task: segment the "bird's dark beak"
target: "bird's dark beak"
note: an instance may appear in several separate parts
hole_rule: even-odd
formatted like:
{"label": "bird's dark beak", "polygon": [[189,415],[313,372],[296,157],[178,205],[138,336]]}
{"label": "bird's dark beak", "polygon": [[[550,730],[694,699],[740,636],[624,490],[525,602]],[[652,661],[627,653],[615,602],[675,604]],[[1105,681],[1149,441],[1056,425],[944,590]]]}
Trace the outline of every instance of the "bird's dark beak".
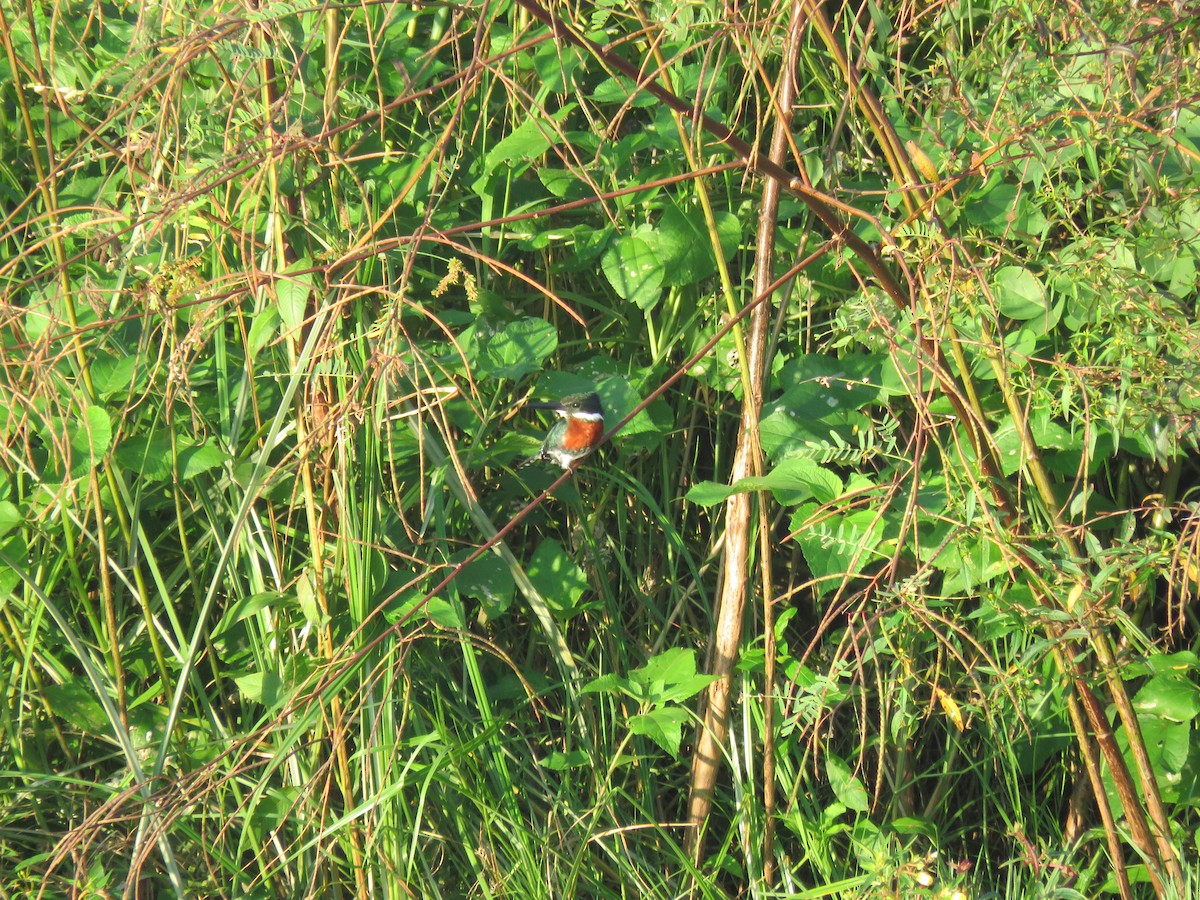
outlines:
{"label": "bird's dark beak", "polygon": [[552,401],[531,401],[526,404],[529,408],[542,409],[546,409],[558,412],[564,411],[564,407],[560,402]]}

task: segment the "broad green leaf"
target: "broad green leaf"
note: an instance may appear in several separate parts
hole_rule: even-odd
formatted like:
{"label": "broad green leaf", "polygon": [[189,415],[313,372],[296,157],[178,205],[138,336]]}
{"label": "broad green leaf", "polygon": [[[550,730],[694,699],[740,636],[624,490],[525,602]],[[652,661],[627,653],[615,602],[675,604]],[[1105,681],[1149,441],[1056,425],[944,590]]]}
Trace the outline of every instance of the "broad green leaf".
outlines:
{"label": "broad green leaf", "polygon": [[964,533],[954,539],[933,562],[936,568],[946,573],[941,593],[949,595],[975,592],[981,586],[1009,572],[1013,565],[1011,555],[1004,552],[993,539]]}
{"label": "broad green leaf", "polygon": [[281,320],[279,309],[275,305],[264,309],[253,318],[247,341],[247,349],[252,359],[277,336]]}
{"label": "broad green leaf", "polygon": [[495,619],[509,608],[514,597],[515,585],[511,572],[501,559],[493,554],[487,554],[466,565],[456,579],[454,583],[461,594],[477,599],[484,607],[490,619]]}
{"label": "broad green leaf", "polygon": [[1175,262],[1171,270],[1168,289],[1172,295],[1182,298],[1194,291],[1197,283],[1197,276],[1196,257],[1189,255],[1181,255]]}
{"label": "broad green leaf", "polygon": [[1148,277],[1159,283],[1166,283],[1172,280],[1176,264],[1184,256],[1190,257],[1189,248],[1160,234],[1137,241],[1135,248],[1139,262]]}
{"label": "broad green leaf", "polygon": [[832,441],[850,443],[855,440],[855,430],[869,430],[872,426],[869,418],[856,410],[878,401],[890,391],[883,386],[884,379],[895,376],[895,371],[882,354],[849,355],[844,359],[820,353],[800,355],[784,367],[780,377],[784,392],[779,399],[765,408],[766,414],[759,424],[764,451],[776,462],[792,454],[805,452],[812,445],[822,446]]}
{"label": "broad green leaf", "polygon": [[642,667],[630,673],[630,681],[643,687],[643,691],[639,698],[647,703],[656,704],[686,700],[705,688],[715,680],[715,676],[696,673],[695,650],[681,648],[673,648],[653,657]]}
{"label": "broad green leaf", "polygon": [[276,295],[278,300],[278,310],[285,332],[297,332],[303,323],[309,299],[314,287],[313,273],[299,271],[313,267],[309,258],[303,258],[289,269],[296,274],[283,273],[275,282]]}
{"label": "broad green leaf", "polygon": [[83,679],[69,679],[59,683],[45,683],[42,687],[41,692],[54,716],[68,723],[79,731],[97,733],[107,733],[111,727],[102,705],[97,698],[89,682]]}
{"label": "broad green leaf", "polygon": [[1144,741],[1159,781],[1169,783],[1172,775],[1179,773],[1187,762],[1189,751],[1193,745],[1192,736],[1193,728],[1190,723],[1175,721],[1164,717],[1139,715],[1138,719]]}
{"label": "broad green leaf", "polygon": [[539,766],[551,771],[563,771],[586,767],[590,768],[593,764],[591,759],[585,751],[577,750],[567,752],[555,751],[538,761]]}
{"label": "broad green leaf", "polygon": [[[640,404],[643,398],[623,375],[604,379],[597,387],[604,407],[606,424],[612,425],[624,418],[630,411]],[[662,435],[670,431],[672,424],[670,406],[662,402],[656,402],[639,412],[625,425],[617,436],[617,441],[623,441],[638,435]],[[648,440],[639,446],[652,445]]]}
{"label": "broad green leaf", "polygon": [[573,73],[581,66],[583,61],[579,50],[569,44],[556,42],[544,42],[532,52],[527,51],[514,57],[521,68],[535,75],[539,90],[543,92],[563,93],[571,89]]}
{"label": "broad green leaf", "polygon": [[1134,708],[1141,714],[1156,716],[1175,722],[1189,722],[1200,713],[1200,686],[1185,676],[1173,674],[1162,674],[1152,678],[1139,689],[1133,701]]}
{"label": "broad green leaf", "polygon": [[70,436],[71,457],[71,473],[73,477],[79,477],[90,471],[98,465],[110,446],[112,437],[111,423],[107,412],[100,407],[92,406],[85,409],[82,419],[78,421],[73,432]]}
{"label": "broad green leaf", "polygon": [[327,613],[323,614],[318,603],[311,570],[306,570],[296,582],[296,601],[307,623],[314,625],[324,624],[331,616]]}
{"label": "broad green leaf", "polygon": [[229,607],[210,631],[210,637],[216,639],[224,635],[232,626],[253,616],[264,609],[281,602],[283,595],[275,591],[266,591],[245,596]]}
{"label": "broad green leaf", "polygon": [[871,426],[869,418],[851,405],[846,405],[849,394],[815,384],[786,393],[760,422],[760,433],[764,452],[774,461],[811,449],[810,445],[823,445],[831,441],[848,443],[854,438],[855,430],[868,430]]}
{"label": "broad green leaf", "polygon": [[528,161],[542,156],[553,144],[558,143],[561,139],[555,122],[562,122],[575,107],[575,104],[568,104],[552,115],[552,122],[543,121],[533,117],[527,118],[488,152],[484,161],[484,174],[492,174],[501,164]]}
{"label": "broad green leaf", "polygon": [[630,234],[617,237],[601,257],[601,265],[606,277],[618,296],[635,304],[643,310],[648,311],[654,308],[659,301],[664,280],[663,267],[656,248],[645,238],[636,234]]}
{"label": "broad green leaf", "polygon": [[171,442],[169,436],[157,433],[151,436],[141,435],[133,435],[122,440],[114,451],[114,458],[118,464],[139,477],[151,482],[166,480],[172,473],[171,454]]}
{"label": "broad green leaf", "polygon": [[430,619],[440,627],[456,630],[463,630],[466,626],[466,620],[462,604],[454,600],[441,596],[436,596],[429,599],[425,607],[427,613]]}
{"label": "broad green leaf", "polygon": [[[718,270],[710,235],[702,212],[698,209],[683,210],[672,204],[666,208],[656,230],[657,247],[663,270],[663,279],[666,284],[678,286],[694,284],[714,274]],[[728,259],[736,250],[741,238],[740,224],[735,216],[727,212],[715,214],[718,236],[723,256]]]}
{"label": "broad green leaf", "polygon": [[554,327],[543,319],[530,317],[516,320],[507,324],[503,330],[489,339],[481,362],[490,375],[497,378],[518,379],[539,370],[545,360],[558,348],[558,337]]}
{"label": "broad green leaf", "polygon": [[823,412],[826,408],[843,410],[856,409],[876,402],[889,394],[906,393],[898,384],[898,377],[891,357],[886,353],[855,353],[841,357],[825,353],[814,352],[799,355],[784,366],[780,376],[785,398],[794,406],[800,398],[814,397],[818,411]]}
{"label": "broad green leaf", "polygon": [[20,510],[13,502],[3,499],[0,503],[0,537],[4,536],[19,526],[23,520]]}
{"label": "broad green leaf", "polygon": [[[539,180],[555,197],[564,198],[572,194],[581,196],[591,191],[586,184],[580,180],[578,176],[569,170],[544,167],[539,167],[536,173]],[[548,239],[544,244],[548,246]]]}
{"label": "broad green leaf", "polygon": [[910,835],[920,835],[933,841],[937,840],[938,830],[935,822],[923,817],[899,817],[888,823],[888,827],[893,831],[899,834]]}
{"label": "broad green leaf", "polygon": [[264,706],[269,710],[275,709],[287,699],[286,686],[285,682],[278,672],[270,671],[254,672],[235,676],[233,680],[237,685],[243,696],[254,702]]}
{"label": "broad green leaf", "polygon": [[632,716],[628,722],[631,732],[648,738],[653,741],[665,751],[673,756],[677,756],[680,748],[683,728],[690,720],[690,714],[687,710],[677,707],[662,707]]}
{"label": "broad green leaf", "polygon": [[827,776],[834,794],[838,801],[848,809],[864,813],[869,807],[869,797],[861,781],[855,777],[845,762],[832,753],[827,752],[825,756]]}
{"label": "broad green leaf", "polygon": [[613,673],[607,673],[593,679],[581,688],[581,693],[613,693],[627,689],[628,681]]}
{"label": "broad green leaf", "polygon": [[1189,650],[1170,653],[1156,653],[1146,658],[1147,671],[1160,674],[1196,672],[1200,671],[1200,659],[1195,652]]}
{"label": "broad green leaf", "polygon": [[716,680],[714,676],[696,673],[695,651],[683,648],[673,648],[654,657],[644,666],[630,672],[627,678],[611,673],[597,677],[582,688],[584,692],[622,693],[633,698],[646,707],[687,700]]}
{"label": "broad green leaf", "polygon": [[580,601],[588,588],[587,578],[582,570],[569,556],[557,541],[549,539],[541,543],[528,564],[527,573],[534,585],[552,610],[561,617],[569,618],[583,611]]}
{"label": "broad green leaf", "polygon": [[215,438],[210,438],[200,444],[192,444],[185,442],[181,442],[178,455],[178,475],[181,481],[190,480],[205,472],[223,465],[232,457],[220,448]]}
{"label": "broad green leaf", "polygon": [[94,176],[77,174],[73,177],[65,180],[58,189],[58,204],[63,208],[78,206],[90,207],[107,206],[115,202],[115,193],[119,186],[112,178],[100,175]]}
{"label": "broad green leaf", "polygon": [[1028,320],[1047,313],[1047,295],[1042,282],[1027,269],[1017,266],[1007,266],[1000,269],[994,276],[993,285],[1000,311],[1007,317],[1017,320]]}
{"label": "broad green leaf", "polygon": [[133,376],[139,361],[139,356],[130,354],[121,356],[101,356],[91,363],[90,370],[93,385],[98,398],[105,399],[127,392],[133,380]]}
{"label": "broad green leaf", "polygon": [[820,509],[816,504],[806,504],[798,509],[791,519],[791,525],[815,580],[814,589],[822,595],[837,588],[847,577],[860,573],[867,565],[879,561],[875,549],[882,539],[883,521],[875,510],[865,509],[843,514]]}
{"label": "broad green leaf", "polygon": [[733,494],[769,489],[782,504],[791,505],[813,498],[823,503],[836,499],[844,492],[840,477],[812,461],[801,457],[788,457],[762,477],[750,476],[739,480],[732,485],[723,485],[712,482],[701,482],[692,487],[687,494],[687,499],[701,506],[711,506],[723,501]]}
{"label": "broad green leaf", "polygon": [[634,98],[631,105],[635,108],[651,106],[660,102],[646,91],[642,91],[635,96],[636,85],[633,81],[622,76],[614,76],[598,83],[591,91],[589,99],[594,103],[608,103],[625,104],[632,95]]}
{"label": "broad green leaf", "polygon": [[1000,176],[994,176],[987,186],[970,195],[963,208],[964,218],[973,225],[983,226],[992,231],[1000,231],[1006,227],[1010,216],[1014,214],[1014,206],[1017,200],[1018,188],[1014,185],[1003,183],[995,183]]}

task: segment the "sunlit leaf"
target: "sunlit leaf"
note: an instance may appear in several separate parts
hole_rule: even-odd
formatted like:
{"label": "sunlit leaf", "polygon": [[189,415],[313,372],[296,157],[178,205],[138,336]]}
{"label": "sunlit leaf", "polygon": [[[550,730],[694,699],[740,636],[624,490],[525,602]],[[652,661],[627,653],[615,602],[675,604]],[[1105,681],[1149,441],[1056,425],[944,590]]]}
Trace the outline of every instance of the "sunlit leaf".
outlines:
{"label": "sunlit leaf", "polygon": [[278,312],[284,328],[285,332],[296,332],[302,325],[314,285],[313,273],[299,270],[312,268],[312,262],[305,257],[292,267],[295,274],[283,274],[275,283],[276,295],[278,299]]}
{"label": "sunlit leaf", "polygon": [[1017,266],[1006,266],[996,273],[993,280],[993,286],[1001,312],[1010,318],[1020,320],[1027,320],[1046,313],[1047,305],[1046,291],[1040,280],[1027,269]]}
{"label": "sunlit leaf", "polygon": [[618,237],[602,255],[601,264],[606,277],[618,296],[632,302],[645,311],[653,309],[660,299],[664,276],[663,266],[656,247],[643,237],[634,234]]}

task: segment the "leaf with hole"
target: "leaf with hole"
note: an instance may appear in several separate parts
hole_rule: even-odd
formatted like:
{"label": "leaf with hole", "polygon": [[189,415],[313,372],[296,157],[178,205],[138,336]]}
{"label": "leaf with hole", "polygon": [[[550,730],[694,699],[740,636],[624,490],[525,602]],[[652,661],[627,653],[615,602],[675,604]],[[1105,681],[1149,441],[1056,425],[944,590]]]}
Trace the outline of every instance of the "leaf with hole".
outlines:
{"label": "leaf with hole", "polygon": [[471,597],[479,601],[490,619],[494,620],[506,611],[511,604],[515,593],[515,583],[511,573],[503,561],[496,555],[488,553],[465,566],[456,579],[454,583],[461,594]]}
{"label": "leaf with hole", "polygon": [[633,303],[643,310],[649,312],[659,303],[664,279],[663,266],[656,245],[645,234],[633,233],[617,237],[601,257],[602,270],[618,296]]}

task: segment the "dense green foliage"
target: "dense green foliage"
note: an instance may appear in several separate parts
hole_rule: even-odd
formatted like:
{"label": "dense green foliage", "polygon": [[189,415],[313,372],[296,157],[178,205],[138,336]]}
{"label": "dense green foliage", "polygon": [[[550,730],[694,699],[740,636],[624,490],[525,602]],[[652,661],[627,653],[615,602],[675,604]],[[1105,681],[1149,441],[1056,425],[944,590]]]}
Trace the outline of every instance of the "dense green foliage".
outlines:
{"label": "dense green foliage", "polygon": [[[460,5],[59,2],[0,5],[0,362],[0,674],[0,894],[435,897],[918,896],[1182,896],[1200,887],[1200,621],[1200,325],[1200,18],[1167,5],[950,3],[814,8],[607,2],[560,8],[556,31],[534,0]],[[726,551],[743,536],[723,504],[754,491],[746,607],[725,756],[695,853],[686,826],[695,741]],[[618,434],[545,497],[557,471],[518,467],[548,425],[520,404],[596,387]],[[789,138],[779,165],[797,179],[764,221],[765,154],[782,116]],[[759,299],[771,313],[761,397],[748,332]],[[748,407],[755,476],[729,477]],[[759,271],[786,277],[764,298],[751,287]]]}

